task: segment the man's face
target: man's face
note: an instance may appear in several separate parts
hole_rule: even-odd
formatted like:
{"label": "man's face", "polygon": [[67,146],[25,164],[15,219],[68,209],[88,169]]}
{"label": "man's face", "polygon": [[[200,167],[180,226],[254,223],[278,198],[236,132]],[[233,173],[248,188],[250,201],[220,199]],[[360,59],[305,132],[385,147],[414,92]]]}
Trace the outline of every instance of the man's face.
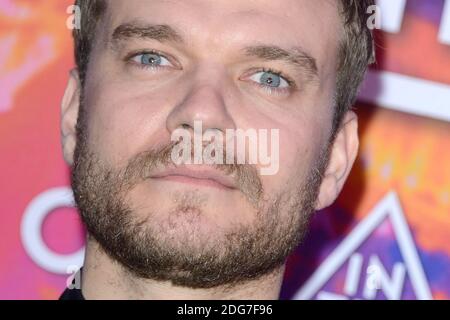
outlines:
{"label": "man's face", "polygon": [[[257,1],[224,0],[154,1],[129,0],[125,1],[108,1],[108,7],[96,33],[96,41],[91,54],[82,101],[83,114],[74,159],[73,184],[78,206],[90,233],[111,256],[137,275],[195,287],[209,287],[258,277],[281,265],[301,238],[314,207],[325,167],[333,117],[338,43],[342,28],[336,2],[303,0]],[[171,134],[178,128],[194,128],[194,121],[202,121],[203,130],[224,132],[228,129],[279,129],[279,171],[272,175],[260,175],[261,164],[232,166],[186,165],[181,169],[170,162]],[[191,178],[206,173],[213,180]]]}

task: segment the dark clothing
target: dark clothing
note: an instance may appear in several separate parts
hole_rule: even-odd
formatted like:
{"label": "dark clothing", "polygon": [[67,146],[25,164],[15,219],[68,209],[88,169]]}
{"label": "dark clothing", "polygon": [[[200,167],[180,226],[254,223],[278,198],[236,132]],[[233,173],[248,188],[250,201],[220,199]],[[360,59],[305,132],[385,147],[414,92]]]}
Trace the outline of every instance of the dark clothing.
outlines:
{"label": "dark clothing", "polygon": [[85,300],[82,293],[81,289],[72,289],[66,288],[65,290],[60,297],[59,300]]}

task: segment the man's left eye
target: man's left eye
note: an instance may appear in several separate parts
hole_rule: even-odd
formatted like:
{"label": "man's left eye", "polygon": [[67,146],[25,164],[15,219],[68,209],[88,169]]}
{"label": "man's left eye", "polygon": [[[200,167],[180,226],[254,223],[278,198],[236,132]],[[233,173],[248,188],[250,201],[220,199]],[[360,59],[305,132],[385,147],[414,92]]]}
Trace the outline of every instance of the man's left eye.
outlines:
{"label": "man's left eye", "polygon": [[258,83],[261,85],[277,89],[289,88],[290,86],[289,81],[287,80],[279,74],[275,72],[269,71],[262,71],[255,73],[252,77],[248,78]]}
{"label": "man's left eye", "polygon": [[134,56],[131,60],[143,66],[148,67],[153,67],[170,66],[172,65],[170,61],[162,55],[157,53],[142,53]]}

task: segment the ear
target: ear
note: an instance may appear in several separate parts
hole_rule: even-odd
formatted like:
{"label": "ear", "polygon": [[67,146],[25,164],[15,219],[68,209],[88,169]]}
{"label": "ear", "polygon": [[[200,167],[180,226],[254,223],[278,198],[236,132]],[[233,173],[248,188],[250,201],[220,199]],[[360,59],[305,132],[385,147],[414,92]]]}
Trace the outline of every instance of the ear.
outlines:
{"label": "ear", "polygon": [[332,204],[336,199],[341,191],[350,172],[357,155],[359,146],[358,129],[358,119],[356,114],[352,111],[348,111],[345,116],[333,144],[328,165],[322,181],[315,209],[320,210]]}
{"label": "ear", "polygon": [[73,69],[70,73],[68,81],[62,101],[61,106],[61,140],[64,158],[66,162],[70,167],[73,163],[73,155],[76,143],[76,125],[78,117],[80,98],[81,86],[77,69]]}

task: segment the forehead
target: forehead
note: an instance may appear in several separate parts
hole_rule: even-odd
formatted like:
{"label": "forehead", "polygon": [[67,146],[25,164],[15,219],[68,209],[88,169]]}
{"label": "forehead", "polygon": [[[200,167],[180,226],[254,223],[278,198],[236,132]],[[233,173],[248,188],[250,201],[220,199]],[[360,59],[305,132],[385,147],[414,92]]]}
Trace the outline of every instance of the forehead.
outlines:
{"label": "forehead", "polygon": [[108,6],[104,21],[103,36],[109,39],[117,27],[123,24],[136,22],[163,25],[168,25],[179,32],[189,47],[202,49],[207,48],[209,52],[222,52],[226,49],[233,49],[257,43],[269,43],[283,47],[299,46],[309,52],[318,62],[321,67],[328,62],[336,54],[339,40],[342,32],[341,19],[338,11],[337,0],[256,0],[252,1],[230,0],[134,0],[121,1],[107,0]]}

